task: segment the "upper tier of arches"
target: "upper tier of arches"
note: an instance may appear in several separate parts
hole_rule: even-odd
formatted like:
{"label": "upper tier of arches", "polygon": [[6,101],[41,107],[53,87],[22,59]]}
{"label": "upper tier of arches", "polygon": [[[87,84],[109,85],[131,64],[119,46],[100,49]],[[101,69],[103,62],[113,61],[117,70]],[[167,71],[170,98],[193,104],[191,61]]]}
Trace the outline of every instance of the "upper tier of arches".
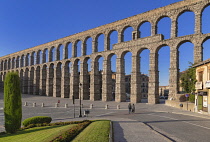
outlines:
{"label": "upper tier of arches", "polygon": [[[194,23],[194,33],[190,35],[194,35],[202,34],[202,15],[204,11],[208,8],[210,4],[209,0],[198,0],[194,1],[184,1],[180,2],[167,6],[163,8],[160,8],[122,20],[80,33],[51,42],[29,49],[25,50],[5,56],[0,58],[0,71],[8,70],[13,69],[40,64],[56,61],[64,60],[68,59],[73,60],[73,58],[83,58],[89,56],[94,56],[99,52],[103,52],[100,54],[108,54],[111,52],[115,52],[113,45],[110,41],[113,33],[117,33],[114,38],[118,39],[116,43],[121,43],[125,41],[141,40],[141,38],[147,38],[141,36],[141,26],[148,22],[149,27],[149,32],[148,36],[152,37],[158,34],[158,23],[164,18],[169,18],[171,26],[170,33],[170,38],[166,40],[161,40],[169,43],[176,42],[171,40],[179,40],[178,36],[179,24],[179,17],[183,15],[184,13],[189,12],[193,13],[194,17],[194,21],[185,21],[189,23],[191,22]],[[127,35],[130,36],[130,40],[125,40],[125,34],[129,34]],[[206,36],[199,44],[203,45],[202,44],[208,36],[208,32]],[[198,41],[190,41],[198,46]],[[87,42],[92,45],[90,46],[87,45]],[[154,47],[150,49],[155,51]],[[189,35],[186,35],[186,39],[189,36]],[[131,28],[128,30],[126,29]]]}

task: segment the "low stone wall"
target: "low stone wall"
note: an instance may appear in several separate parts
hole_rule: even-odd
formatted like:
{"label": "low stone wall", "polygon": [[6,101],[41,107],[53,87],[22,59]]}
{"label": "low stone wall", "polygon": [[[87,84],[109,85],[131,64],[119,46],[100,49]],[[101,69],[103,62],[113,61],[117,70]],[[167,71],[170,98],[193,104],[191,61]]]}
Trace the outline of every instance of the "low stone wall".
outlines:
{"label": "low stone wall", "polygon": [[[184,110],[186,110],[190,111],[195,112],[195,104],[193,103],[187,102],[189,103],[185,102],[182,102],[174,100],[166,100],[165,103],[165,105],[177,108]],[[181,105],[180,104],[182,104],[182,108]]]}

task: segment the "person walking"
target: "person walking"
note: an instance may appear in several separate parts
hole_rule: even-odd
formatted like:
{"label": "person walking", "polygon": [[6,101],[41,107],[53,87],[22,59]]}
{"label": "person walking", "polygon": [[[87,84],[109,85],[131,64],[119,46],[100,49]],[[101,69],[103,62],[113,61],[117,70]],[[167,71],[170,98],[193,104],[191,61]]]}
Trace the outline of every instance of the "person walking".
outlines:
{"label": "person walking", "polygon": [[131,113],[132,107],[130,102],[128,105],[129,115]]}
{"label": "person walking", "polygon": [[133,103],[132,108],[132,113],[135,113],[135,105]]}

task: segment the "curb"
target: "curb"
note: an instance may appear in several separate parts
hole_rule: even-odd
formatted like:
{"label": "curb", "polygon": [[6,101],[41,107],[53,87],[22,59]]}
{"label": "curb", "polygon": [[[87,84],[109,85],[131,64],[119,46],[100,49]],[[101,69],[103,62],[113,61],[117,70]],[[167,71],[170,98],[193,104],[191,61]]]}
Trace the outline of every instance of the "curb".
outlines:
{"label": "curb", "polygon": [[113,123],[114,122],[110,121],[110,129],[109,138],[109,142],[113,142],[114,141],[113,138]]}

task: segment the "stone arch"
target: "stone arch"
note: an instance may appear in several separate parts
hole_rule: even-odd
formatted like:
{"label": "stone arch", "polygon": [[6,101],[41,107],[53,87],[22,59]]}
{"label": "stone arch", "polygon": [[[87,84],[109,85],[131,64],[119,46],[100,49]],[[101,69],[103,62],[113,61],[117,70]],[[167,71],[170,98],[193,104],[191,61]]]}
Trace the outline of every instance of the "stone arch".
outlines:
{"label": "stone arch", "polygon": [[31,67],[29,71],[28,85],[28,94],[33,94],[33,93],[34,87],[33,89],[34,83],[34,77],[35,71],[34,67]]}
{"label": "stone arch", "polygon": [[[122,34],[118,35],[119,37],[121,35],[121,42],[129,41],[132,40],[132,33],[134,29],[132,26],[128,25],[124,27],[123,28],[121,32],[120,33]],[[128,28],[128,34],[125,35],[125,32]],[[125,37],[127,37],[126,41],[125,38]],[[126,36],[130,36],[130,38],[128,37]]]}
{"label": "stone arch", "polygon": [[11,68],[11,58],[9,58],[8,61],[8,70],[12,69]]}
{"label": "stone arch", "polygon": [[3,65],[4,63],[2,59],[1,64],[0,69],[1,67],[0,71],[1,71],[5,70],[3,69]]}
{"label": "stone arch", "polygon": [[210,30],[209,26],[206,26],[210,24],[209,20],[210,18],[209,19],[209,15],[210,14],[206,13],[207,14],[203,13],[207,10],[208,11],[206,12],[210,11],[210,3],[206,4],[201,10],[200,17],[201,15],[200,19],[201,17],[200,27],[201,25],[201,33],[205,34],[210,32]]}
{"label": "stone arch", "polygon": [[[83,52],[82,52],[82,55],[89,55],[92,54],[92,42],[93,42],[93,40],[91,36],[88,36],[84,39],[84,42],[83,42],[83,49],[82,50]],[[89,44],[87,43],[90,42]],[[89,45],[90,44],[90,45]]]}
{"label": "stone arch", "polygon": [[[172,21],[171,17],[170,17],[166,15],[163,15],[159,17],[158,18],[155,22],[155,34],[161,34],[165,37],[163,38],[166,39],[170,38],[171,32]],[[169,25],[167,23],[165,24],[164,25],[165,26],[171,26],[169,27],[164,27],[164,29],[166,28],[170,28],[169,29],[166,33],[168,33],[169,34],[166,38],[165,33],[160,32],[162,33],[159,33],[159,28],[158,26],[159,22],[163,21],[161,20],[165,20],[164,19],[166,20],[163,22],[169,22],[169,21],[166,21],[167,18],[168,20],[169,18],[170,22]],[[164,26],[162,25],[159,26],[162,27]]]}
{"label": "stone arch", "polygon": [[39,95],[40,89],[40,83],[41,79],[40,81],[41,71],[41,67],[40,66],[36,66],[34,73],[34,77],[33,90],[33,94],[35,95]]}
{"label": "stone arch", "polygon": [[54,88],[54,94],[53,92],[54,96],[55,97],[61,97],[61,80],[63,75],[62,72],[62,62],[58,62],[56,65],[54,73],[54,85],[53,90]]}
{"label": "stone arch", "polygon": [[[193,10],[189,9],[185,9],[183,10],[177,14],[176,20],[177,26],[177,36],[185,36],[190,34],[194,34],[195,33],[194,28],[195,30],[195,12]],[[189,28],[186,33],[186,31],[184,33],[180,33],[180,32],[185,30],[181,29],[184,27],[182,27],[183,25],[179,25],[180,23],[179,22],[179,18],[182,16],[184,16],[182,15],[187,13],[193,13],[194,17],[193,16],[193,21],[190,22],[194,22],[193,25],[194,26],[190,29],[190,33],[189,30],[188,32]],[[189,23],[189,21],[187,22],[186,20],[185,23]],[[187,26],[187,27],[191,27],[192,26]],[[181,24],[183,24],[182,22]],[[179,27],[181,26],[181,28]],[[186,29],[186,25],[185,28]]]}
{"label": "stone arch", "polygon": [[56,60],[58,61],[59,60],[63,60],[64,58],[63,54],[64,56],[64,48],[63,44],[59,44],[56,50]]}
{"label": "stone arch", "polygon": [[56,51],[54,50],[56,50],[54,46],[52,46],[49,51],[49,60],[48,61],[50,62],[55,61],[55,55]]}
{"label": "stone arch", "polygon": [[36,56],[36,64],[42,64],[43,63],[42,58],[42,51],[40,50],[38,50]]}
{"label": "stone arch", "polygon": [[75,99],[79,99],[79,85],[80,81],[78,80],[80,80],[79,76],[80,78],[79,73],[79,67],[78,63],[81,61],[77,58],[76,59],[72,61],[72,67],[71,71],[72,69],[70,80],[71,78],[70,83],[70,98],[73,98],[73,95]]}
{"label": "stone arch", "polygon": [[20,66],[20,57],[18,55],[16,58],[16,68],[19,68]]}
{"label": "stone arch", "polygon": [[20,67],[24,67],[24,62],[25,62],[24,58],[25,60],[25,55],[23,55],[25,54],[21,55],[20,62]]}
{"label": "stone arch", "polygon": [[209,58],[210,58],[209,53],[210,49],[208,45],[210,44],[210,36],[205,37],[202,41],[202,45],[201,43],[202,49],[202,59],[205,60]]}
{"label": "stone arch", "polygon": [[61,88],[61,98],[69,98],[70,92],[70,74],[71,76],[70,71],[71,67],[71,63],[68,59],[65,63],[64,61],[64,65],[62,73],[63,74],[62,78],[61,82],[62,80],[61,85],[62,85]]}
{"label": "stone arch", "polygon": [[88,64],[88,62],[91,62],[91,58],[89,57],[85,57],[82,61],[81,59],[81,64],[80,68],[81,66],[80,73],[80,83],[82,84],[81,89],[81,98],[84,100],[89,100],[90,98],[90,81],[91,69],[89,72],[90,65],[92,63]]}
{"label": "stone arch", "polygon": [[[145,20],[143,21],[137,26],[138,32],[138,37],[140,38],[147,37],[152,35],[152,24],[149,20]],[[145,31],[147,32],[149,32],[145,34],[145,32],[143,32],[144,34],[142,34],[142,30],[141,27],[144,26],[146,25],[145,29],[149,31]],[[148,24],[150,25],[147,25]]]}
{"label": "stone arch", "polygon": [[45,48],[42,52],[42,63],[46,63],[50,61],[48,60],[49,58],[48,48]]}
{"label": "stone arch", "polygon": [[[107,35],[107,43],[108,47],[107,48],[108,50],[112,50],[113,48],[113,44],[119,43],[118,42],[118,31],[116,30],[110,30]],[[115,38],[116,38],[115,40],[113,36],[111,39],[111,37],[116,31],[117,35]]]}
{"label": "stone arch", "polygon": [[47,73],[47,82],[46,87],[47,85],[46,90],[46,95],[49,96],[54,96],[53,88],[54,74],[54,63],[51,63],[49,66]]}
{"label": "stone arch", "polygon": [[[66,43],[64,48],[65,54],[64,52],[65,56],[64,55],[65,59],[71,58],[72,56],[73,51],[72,53],[73,48],[72,43],[72,41],[71,43],[70,41]],[[70,49],[69,50],[69,48],[70,48]]]}
{"label": "stone arch", "polygon": [[96,52],[101,52],[105,50],[104,41],[105,37],[104,33],[100,33],[96,35],[95,40],[95,44]]}
{"label": "stone arch", "polygon": [[35,59],[36,61],[36,53],[37,52],[33,51],[30,56],[30,64],[31,66],[36,64]]}
{"label": "stone arch", "polygon": [[30,54],[28,52],[25,57],[25,65],[23,66],[30,66],[30,63],[29,65],[30,61]]}

